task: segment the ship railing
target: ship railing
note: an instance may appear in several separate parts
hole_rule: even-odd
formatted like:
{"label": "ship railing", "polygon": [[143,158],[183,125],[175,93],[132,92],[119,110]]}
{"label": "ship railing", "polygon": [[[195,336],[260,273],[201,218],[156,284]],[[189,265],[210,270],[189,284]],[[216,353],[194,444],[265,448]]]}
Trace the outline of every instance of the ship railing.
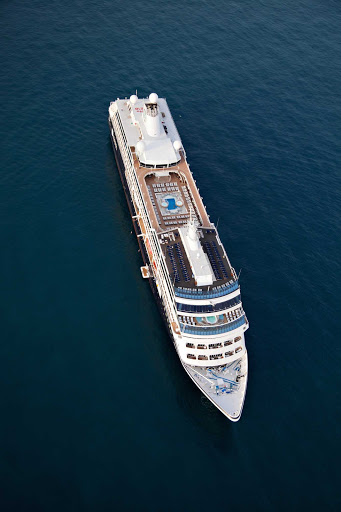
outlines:
{"label": "ship railing", "polygon": [[230,294],[231,293],[239,288],[239,284],[237,280],[227,285],[224,285],[219,288],[203,291],[193,288],[174,288],[175,296],[185,298],[196,300],[215,298]]}
{"label": "ship railing", "polygon": [[151,224],[147,209],[139,184],[135,170],[132,154],[125,135],[120,117],[118,112],[111,118],[116,128],[115,132],[125,166],[127,181],[132,197],[138,208],[138,213],[142,219],[146,230],[146,234],[150,244],[156,265],[156,269],[152,265],[152,270],[157,280],[161,295],[165,302],[167,311],[172,322],[179,326],[178,318],[176,312],[174,294],[174,290],[169,277],[165,259],[160,246],[155,230]]}
{"label": "ship railing", "polygon": [[188,325],[180,323],[181,332],[183,333],[195,335],[213,335],[222,334],[236,329],[240,327],[246,323],[245,316],[236,320],[232,322],[214,327],[204,327],[200,326],[196,327],[192,325]]}
{"label": "ship railing", "polygon": [[238,280],[238,277],[236,273],[234,268],[232,266],[227,254],[225,250],[225,248],[220,239],[219,234],[217,230],[216,226],[214,226],[216,231],[216,237],[219,244],[223,253],[223,257],[226,258],[227,263],[235,280]]}
{"label": "ship railing", "polygon": [[207,330],[213,327],[221,326],[232,323],[238,319],[244,317],[245,313],[242,307],[239,307],[235,309],[219,316],[213,315],[216,319],[214,322],[210,322],[207,320],[211,317],[203,317],[187,316],[183,314],[179,316],[179,321],[184,325],[188,325],[196,327],[202,327]]}
{"label": "ship railing", "polygon": [[235,280],[239,279],[238,278],[237,274],[236,273],[234,268],[233,267],[229,267],[231,268],[231,272]]}
{"label": "ship railing", "polygon": [[[187,189],[189,192],[189,193],[191,204],[189,204],[189,206],[190,212],[192,208],[192,217],[194,213],[194,218],[197,217],[200,219],[200,224],[203,225],[203,220],[200,212],[200,208],[197,207],[196,202],[193,195],[191,187],[187,181],[186,179]],[[199,191],[198,189],[198,193],[199,195]]]}
{"label": "ship railing", "polygon": [[196,314],[211,313],[218,312],[224,310],[229,309],[241,303],[241,295],[239,294],[233,298],[226,301],[215,303],[217,304],[207,304],[203,305],[199,304],[187,304],[180,302],[176,302],[177,310],[183,313],[198,313]]}

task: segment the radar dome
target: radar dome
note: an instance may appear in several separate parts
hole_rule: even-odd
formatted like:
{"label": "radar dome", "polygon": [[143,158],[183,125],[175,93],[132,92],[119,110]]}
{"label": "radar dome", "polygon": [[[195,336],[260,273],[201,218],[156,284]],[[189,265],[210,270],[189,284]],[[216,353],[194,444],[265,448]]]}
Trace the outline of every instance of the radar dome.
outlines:
{"label": "radar dome", "polygon": [[145,147],[145,143],[141,140],[137,142],[136,147],[137,152],[142,153],[144,151]]}
{"label": "radar dome", "polygon": [[158,95],[155,93],[151,93],[149,96],[149,101],[152,103],[157,103],[158,99]]}
{"label": "radar dome", "polygon": [[131,95],[130,98],[130,103],[134,105],[138,100],[138,99],[137,95]]}
{"label": "radar dome", "polygon": [[177,140],[175,140],[173,144],[174,149],[177,151],[178,151],[182,148],[182,144],[181,141]]}

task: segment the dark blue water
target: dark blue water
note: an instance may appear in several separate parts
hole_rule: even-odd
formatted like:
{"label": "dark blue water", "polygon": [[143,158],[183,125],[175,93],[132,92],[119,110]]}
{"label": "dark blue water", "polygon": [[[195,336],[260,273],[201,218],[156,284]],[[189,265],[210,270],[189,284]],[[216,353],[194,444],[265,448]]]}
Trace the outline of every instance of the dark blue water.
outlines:
{"label": "dark blue water", "polygon": [[[243,0],[118,2],[114,0],[3,1],[1,5],[1,195],[1,340],[0,511],[158,511],[292,511],[339,510],[340,338],[340,252],[341,6],[337,0]],[[219,221],[220,236],[241,279],[244,304],[251,326],[247,334],[250,365],[248,394],[241,422],[232,425],[197,390],[182,370],[147,283],[140,278],[141,260],[110,145],[106,112],[110,101],[136,92],[143,97],[154,91],[166,97],[183,140],[192,169],[213,221]]]}

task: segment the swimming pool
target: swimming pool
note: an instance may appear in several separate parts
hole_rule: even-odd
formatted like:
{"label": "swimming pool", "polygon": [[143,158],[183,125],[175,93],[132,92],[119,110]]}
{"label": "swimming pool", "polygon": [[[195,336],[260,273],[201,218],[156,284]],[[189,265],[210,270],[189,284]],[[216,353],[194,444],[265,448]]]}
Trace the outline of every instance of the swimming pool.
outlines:
{"label": "swimming pool", "polygon": [[177,209],[176,202],[175,198],[173,197],[169,197],[165,198],[168,203],[167,209],[169,210],[173,210]]}

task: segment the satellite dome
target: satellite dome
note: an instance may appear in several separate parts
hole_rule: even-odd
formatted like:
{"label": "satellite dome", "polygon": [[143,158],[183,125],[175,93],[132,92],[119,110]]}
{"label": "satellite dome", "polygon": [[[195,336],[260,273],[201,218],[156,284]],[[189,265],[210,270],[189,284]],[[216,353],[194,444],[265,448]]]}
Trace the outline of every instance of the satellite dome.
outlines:
{"label": "satellite dome", "polygon": [[158,99],[158,95],[155,93],[151,93],[149,96],[149,101],[152,103],[157,103]]}
{"label": "satellite dome", "polygon": [[136,147],[137,152],[142,153],[144,151],[145,147],[145,143],[141,140],[137,142]]}
{"label": "satellite dome", "polygon": [[131,95],[130,98],[130,103],[134,105],[138,100],[138,99],[137,95]]}
{"label": "satellite dome", "polygon": [[177,151],[178,151],[182,148],[182,144],[181,141],[177,140],[175,140],[173,144],[174,149]]}

